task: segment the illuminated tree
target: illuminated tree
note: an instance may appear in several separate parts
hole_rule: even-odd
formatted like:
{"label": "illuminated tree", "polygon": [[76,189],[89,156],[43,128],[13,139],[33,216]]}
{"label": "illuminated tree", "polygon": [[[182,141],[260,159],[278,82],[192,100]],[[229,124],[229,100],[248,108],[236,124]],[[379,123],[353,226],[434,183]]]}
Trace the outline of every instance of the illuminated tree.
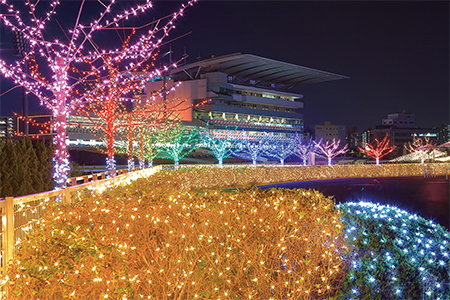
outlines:
{"label": "illuminated tree", "polygon": [[184,127],[178,124],[172,128],[171,128],[164,133],[164,138],[167,142],[164,146],[164,150],[174,161],[174,165],[178,168],[179,161],[190,153],[194,151],[199,148],[199,133],[197,128],[193,129],[186,133],[185,132]]}
{"label": "illuminated tree", "polygon": [[229,150],[232,144],[232,137],[230,132],[228,131],[225,133],[214,132],[206,128],[206,130],[200,133],[200,139],[203,144],[212,151],[214,156],[218,162],[220,167],[224,166],[223,165],[223,161],[231,155]]}
{"label": "illuminated tree", "polygon": [[[121,79],[143,66],[154,54],[174,27],[174,21],[183,14],[185,6],[165,19],[165,25],[162,19],[145,25],[140,28],[150,28],[130,42],[127,47],[110,50],[102,49],[99,42],[94,41],[94,37],[99,37],[101,32],[111,29],[127,29],[119,26],[127,20],[148,10],[152,4],[148,1],[143,4],[139,4],[116,14],[111,14],[116,0],[107,5],[100,1],[96,1],[99,5],[99,16],[91,22],[83,24],[81,18],[83,9],[89,1],[80,2],[76,20],[71,29],[63,31],[63,38],[48,39],[49,34],[45,28],[58,28],[59,23],[52,25],[50,23],[60,1],[24,1],[24,8],[16,9],[13,4],[5,0],[0,3],[6,13],[0,14],[0,18],[5,26],[12,31],[21,34],[30,47],[30,51],[26,51],[20,61],[10,63],[0,59],[0,72],[6,77],[11,78],[17,85],[22,86],[37,97],[44,106],[51,110],[55,120],[52,126],[55,133],[54,140],[56,147],[54,161],[54,178],[58,188],[66,188],[69,167],[68,154],[66,146],[66,120],[69,114],[77,108],[90,95],[96,93],[99,88],[109,84],[109,82],[101,83],[88,92],[79,94],[80,86],[93,77],[102,76],[107,70],[107,66],[113,61],[121,61],[121,70],[117,77]],[[48,10],[41,13],[36,8],[43,3],[48,3]],[[162,74],[160,70],[153,70],[154,76]],[[191,4],[197,0],[193,0],[187,3]],[[28,66],[29,72],[25,71]]]}
{"label": "illuminated tree", "polygon": [[417,154],[420,158],[421,162],[421,164],[423,164],[426,158],[428,150],[421,148],[427,145],[431,145],[429,137],[425,137],[422,139],[418,137],[414,136],[412,141],[405,144],[404,143],[404,147],[409,153],[413,153]]}
{"label": "illuminated tree", "polygon": [[317,143],[313,141],[311,137],[307,143],[301,135],[296,134],[294,138],[294,146],[292,151],[294,155],[298,156],[302,161],[304,166],[306,166],[308,158],[310,155],[316,152],[318,145],[320,145],[322,141],[321,139],[318,143],[317,141]]}
{"label": "illuminated tree", "polygon": [[168,137],[167,131],[171,128],[177,124],[177,121],[171,120],[165,120],[164,122],[154,123],[154,124],[149,122],[144,125],[138,129],[138,147],[135,149],[139,158],[140,169],[144,168],[145,161],[148,161],[149,166],[153,166],[153,161],[163,150],[164,145],[169,142]]}
{"label": "illuminated tree", "polygon": [[257,160],[266,155],[266,144],[270,137],[267,133],[263,133],[263,135],[259,136],[250,136],[247,132],[243,131],[241,135],[233,142],[235,148],[234,150],[230,149],[231,153],[235,156],[240,157],[246,159],[251,159],[253,166],[256,166]]}
{"label": "illuminated tree", "polygon": [[363,148],[359,147],[357,148],[360,152],[369,156],[376,159],[376,164],[379,165],[379,159],[387,155],[393,151],[396,147],[397,146],[390,146],[390,142],[387,132],[386,135],[381,142],[377,139],[375,139],[373,143],[369,143],[363,142],[362,143]]}
{"label": "illuminated tree", "polygon": [[316,146],[320,152],[318,154],[323,156],[328,159],[328,165],[331,166],[332,164],[332,159],[337,156],[345,153],[348,152],[348,147],[347,143],[342,149],[339,149],[340,141],[340,140],[333,139],[332,141],[326,141],[325,143],[315,142]]}
{"label": "illuminated tree", "polygon": [[281,165],[284,165],[284,160],[293,154],[294,144],[294,139],[292,138],[274,136],[270,136],[266,141],[265,148],[265,156],[273,157],[279,160]]}

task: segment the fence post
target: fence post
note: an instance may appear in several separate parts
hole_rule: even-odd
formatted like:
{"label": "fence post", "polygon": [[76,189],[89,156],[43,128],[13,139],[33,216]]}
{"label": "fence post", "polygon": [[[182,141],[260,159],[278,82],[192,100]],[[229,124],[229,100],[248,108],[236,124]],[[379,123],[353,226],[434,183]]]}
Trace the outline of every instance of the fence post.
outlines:
{"label": "fence post", "polygon": [[66,187],[64,190],[64,202],[62,203],[66,204],[70,204],[71,202],[70,191],[70,187]]}
{"label": "fence post", "polygon": [[2,221],[3,228],[3,232],[5,235],[3,247],[4,253],[4,267],[6,267],[9,261],[14,258],[14,243],[15,245],[14,238],[14,197],[6,197],[5,199],[6,203],[5,214]]}

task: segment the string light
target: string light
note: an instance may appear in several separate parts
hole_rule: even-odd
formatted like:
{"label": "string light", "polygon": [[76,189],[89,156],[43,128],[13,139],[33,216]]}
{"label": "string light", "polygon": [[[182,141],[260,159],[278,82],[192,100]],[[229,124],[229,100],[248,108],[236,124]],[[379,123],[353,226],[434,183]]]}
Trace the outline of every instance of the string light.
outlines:
{"label": "string light", "polygon": [[270,135],[264,132],[261,136],[257,136],[249,135],[247,132],[243,131],[238,137],[238,138],[233,141],[234,149],[230,149],[230,152],[235,156],[240,157],[246,159],[251,159],[253,166],[256,166],[258,158],[259,160],[266,155],[266,142],[270,139]]}
{"label": "string light", "polygon": [[321,144],[322,140],[316,143],[313,140],[311,136],[309,140],[307,143],[301,135],[296,134],[294,138],[294,143],[293,154],[297,156],[303,161],[303,165],[306,166],[307,162],[309,156],[315,153],[318,144]]}
{"label": "string light", "polygon": [[[31,16],[28,23],[21,16],[22,9],[17,9],[5,0],[0,3],[4,8],[5,14],[0,14],[0,18],[5,26],[12,31],[21,33],[30,46],[30,51],[25,53],[20,61],[9,63],[0,58],[0,72],[7,78],[11,78],[15,84],[22,86],[37,97],[44,106],[51,110],[54,120],[52,127],[54,134],[54,142],[56,146],[54,160],[54,177],[57,188],[66,188],[69,169],[68,153],[66,146],[66,120],[70,113],[75,110],[92,95],[96,94],[98,90],[110,83],[101,81],[92,89],[82,94],[77,94],[78,89],[82,87],[84,83],[92,77],[102,77],[105,71],[112,61],[121,62],[122,69],[116,78],[122,79],[140,68],[146,61],[150,59],[161,45],[171,30],[175,28],[174,23],[177,18],[183,15],[186,5],[182,5],[180,9],[168,17],[165,24],[160,20],[143,27],[151,27],[145,33],[125,47],[109,50],[99,48],[93,41],[93,37],[97,32],[119,27],[122,22],[145,12],[153,6],[150,1],[136,5],[117,14],[111,14],[116,0],[107,5],[99,1],[104,8],[100,13],[98,18],[87,24],[82,24],[80,18],[85,2],[81,2],[78,16],[72,30],[67,31],[67,41],[55,39],[51,40],[44,38],[44,32],[56,11],[59,1],[50,1],[48,11],[38,15],[37,5],[48,2],[24,3],[25,7]],[[78,65],[80,69],[86,70],[84,74],[73,73],[73,65]],[[24,65],[28,65],[29,73],[25,72]],[[158,75],[162,72],[155,69],[154,74]],[[191,5],[197,0],[191,0],[187,5]],[[41,69],[47,65],[49,69]],[[176,67],[174,63],[170,68]]]}
{"label": "string light", "polygon": [[331,166],[333,158],[345,153],[348,152],[348,147],[347,143],[342,149],[339,149],[340,141],[340,140],[333,139],[332,141],[329,140],[324,143],[316,142],[316,147],[320,150],[319,154],[322,155],[328,159],[328,165]]}
{"label": "string light", "polygon": [[348,288],[344,292],[345,297],[353,298],[353,293],[358,299],[382,294],[385,298],[394,299],[404,299],[408,297],[412,299],[422,298],[423,292],[435,299],[448,299],[450,291],[442,288],[442,283],[448,283],[450,278],[448,273],[450,246],[450,234],[448,230],[436,223],[390,205],[382,205],[365,201],[344,203],[337,205],[343,214],[342,219],[346,229],[345,239],[353,251],[348,255],[352,262],[350,271],[345,280],[344,286]]}
{"label": "string light", "polygon": [[167,142],[163,147],[163,151],[167,153],[174,161],[175,167],[178,167],[179,161],[184,157],[199,148],[199,135],[198,128],[191,129],[188,133],[185,133],[184,127],[178,124],[162,133],[166,136],[164,138]]}
{"label": "string light", "polygon": [[227,130],[225,133],[218,132],[210,130],[208,128],[200,133],[200,138],[202,143],[213,152],[214,157],[216,158],[220,167],[223,167],[223,161],[231,155],[229,150],[232,144],[232,136],[231,132]]}
{"label": "string light", "polygon": [[362,143],[363,148],[359,147],[357,148],[360,152],[369,156],[376,159],[376,165],[379,165],[379,160],[383,157],[394,151],[395,148],[396,150],[396,145],[390,146],[390,141],[388,137],[388,136],[387,132],[386,134],[382,141],[380,143],[378,139],[374,139],[374,142],[371,144],[364,142],[362,142]]}

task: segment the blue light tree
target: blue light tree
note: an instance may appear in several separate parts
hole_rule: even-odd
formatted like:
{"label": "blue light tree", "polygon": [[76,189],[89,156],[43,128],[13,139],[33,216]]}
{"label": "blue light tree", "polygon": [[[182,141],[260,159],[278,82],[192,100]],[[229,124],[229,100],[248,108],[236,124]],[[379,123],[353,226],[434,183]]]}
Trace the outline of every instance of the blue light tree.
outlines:
{"label": "blue light tree", "polygon": [[295,143],[293,138],[286,138],[275,136],[271,136],[266,140],[265,149],[265,153],[267,156],[275,158],[279,160],[281,165],[285,165],[284,164],[285,159],[292,155]]}
{"label": "blue light tree", "polygon": [[264,134],[260,136],[249,136],[244,130],[238,139],[233,141],[234,146],[235,150],[229,149],[232,155],[246,159],[251,159],[254,167],[257,163],[257,160],[266,155],[267,142],[271,136],[266,133],[262,133]]}
{"label": "blue light tree", "polygon": [[179,166],[179,161],[190,153],[194,151],[199,148],[199,134],[198,129],[192,129],[189,133],[185,133],[183,126],[177,125],[163,133],[164,138],[167,142],[164,146],[163,151],[167,153],[174,161],[175,168]]}
{"label": "blue light tree", "polygon": [[222,133],[217,133],[209,131],[207,126],[206,130],[200,133],[200,139],[203,144],[212,151],[214,156],[218,161],[220,167],[223,167],[223,161],[231,155],[230,149],[232,144],[232,138],[230,132]]}
{"label": "blue light tree", "polygon": [[295,155],[301,159],[304,165],[308,164],[307,163],[308,157],[317,151],[318,150],[317,146],[321,144],[322,140],[318,141],[320,142],[314,142],[311,137],[308,142],[306,142],[303,136],[296,134],[297,135],[293,138],[294,142],[294,147],[292,151],[294,155]]}

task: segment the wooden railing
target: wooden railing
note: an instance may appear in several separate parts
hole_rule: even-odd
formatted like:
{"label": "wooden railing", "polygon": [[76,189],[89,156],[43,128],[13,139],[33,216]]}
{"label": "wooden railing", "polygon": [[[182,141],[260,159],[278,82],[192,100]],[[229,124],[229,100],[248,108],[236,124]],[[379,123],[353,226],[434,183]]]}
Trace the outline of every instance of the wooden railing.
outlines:
{"label": "wooden railing", "polygon": [[[7,263],[14,258],[16,245],[23,239],[28,231],[33,230],[33,228],[45,212],[48,207],[55,204],[60,205],[68,204],[75,200],[80,196],[82,190],[93,190],[101,193],[108,187],[120,186],[125,185],[139,178],[150,176],[161,169],[160,165],[155,167],[149,168],[128,173],[127,171],[119,171],[117,176],[107,179],[100,179],[105,177],[105,173],[95,174],[69,178],[70,186],[64,189],[18,197],[7,197],[3,200],[0,200],[0,209],[2,221],[2,229],[0,234],[1,248],[0,267],[3,275]],[[80,184],[76,183],[83,182]]]}

